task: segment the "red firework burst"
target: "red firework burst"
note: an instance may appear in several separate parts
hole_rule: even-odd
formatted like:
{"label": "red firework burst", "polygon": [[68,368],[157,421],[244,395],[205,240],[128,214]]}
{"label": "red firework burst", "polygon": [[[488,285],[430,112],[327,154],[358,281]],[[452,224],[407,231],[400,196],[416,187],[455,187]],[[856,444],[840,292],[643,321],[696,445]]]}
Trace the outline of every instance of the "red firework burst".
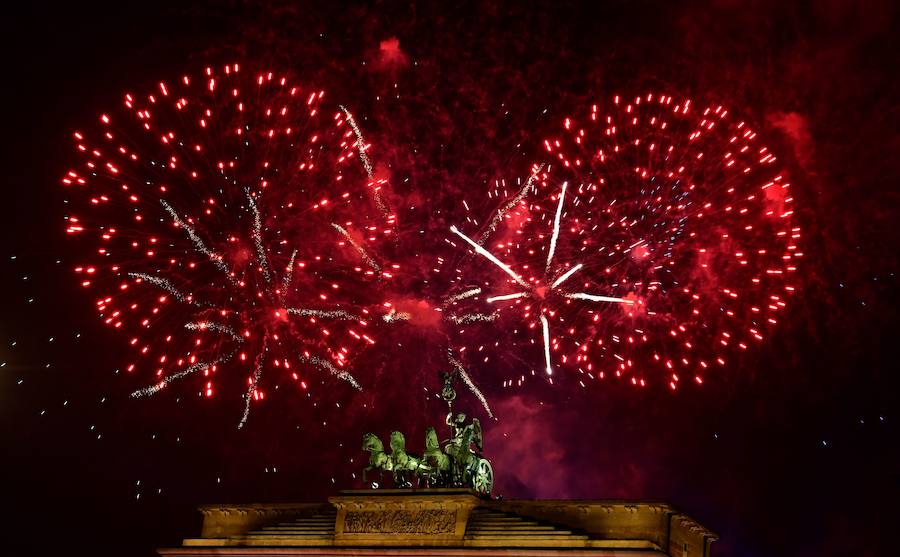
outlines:
{"label": "red firework burst", "polygon": [[367,331],[378,283],[391,278],[391,269],[382,268],[369,254],[371,246],[392,233],[392,220],[379,196],[383,183],[372,178],[366,145],[349,111],[326,103],[323,90],[298,88],[274,73],[249,74],[234,63],[218,72],[208,68],[201,78],[182,77],[143,96],[126,94],[122,109],[101,115],[98,127],[73,134],[81,161],[61,179],[70,196],[66,231],[94,242],[93,255],[75,269],[82,277],[82,285],[100,293],[95,305],[106,325],[126,333],[137,357],[125,369],[151,371],[153,384],[134,393],[135,397],[156,393],[175,380],[194,374],[204,375],[202,393],[212,397],[218,380],[237,377],[245,390],[244,424],[252,401],[265,398],[262,374],[272,368],[295,379],[305,390],[310,373],[326,371],[359,389],[347,366],[353,353],[375,341]]}
{"label": "red firework burst", "polygon": [[[486,302],[501,312],[500,322],[520,345],[540,347],[545,374],[552,375],[556,365],[575,369],[592,378],[618,377],[642,388],[653,380],[674,389],[686,379],[702,384],[707,370],[727,365],[730,350],[743,350],[760,341],[776,322],[794,288],[791,277],[802,254],[798,246],[799,228],[792,225],[793,201],[786,175],[749,125],[721,106],[696,109],[689,100],[677,101],[670,96],[650,94],[627,101],[616,96],[606,115],[594,104],[581,121],[566,117],[561,133],[542,142],[548,158],[534,167],[531,181],[499,212],[475,241],[454,227],[453,231],[492,264],[485,279]],[[505,384],[522,384],[524,375]]]}

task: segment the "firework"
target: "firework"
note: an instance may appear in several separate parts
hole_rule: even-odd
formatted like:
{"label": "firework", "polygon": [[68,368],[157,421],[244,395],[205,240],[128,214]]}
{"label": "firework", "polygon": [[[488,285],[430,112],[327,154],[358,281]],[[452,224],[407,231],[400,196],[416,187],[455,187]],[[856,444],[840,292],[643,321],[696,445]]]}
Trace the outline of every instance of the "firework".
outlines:
{"label": "firework", "polygon": [[[501,312],[498,322],[522,350],[532,352],[548,377],[557,367],[580,372],[579,380],[617,378],[642,387],[654,381],[674,389],[686,380],[702,383],[708,372],[728,365],[730,355],[763,340],[794,291],[792,277],[802,253],[799,248],[800,229],[792,224],[793,200],[786,175],[752,128],[722,107],[696,108],[688,101],[650,94],[626,101],[617,96],[605,112],[594,104],[581,120],[566,117],[559,135],[542,141],[547,159],[534,166],[532,185],[513,197],[514,205],[505,204],[490,223],[490,236],[477,241],[456,227],[450,228],[486,265],[465,274],[465,280],[484,283],[487,296],[481,302]],[[504,384],[523,384],[525,374]]]}
{"label": "firework", "polygon": [[221,382],[242,390],[245,424],[252,402],[264,399],[268,371],[293,379],[304,390],[313,375],[332,376],[358,390],[360,385],[348,369],[352,356],[375,341],[369,327],[378,287],[393,275],[370,255],[374,246],[392,234],[393,219],[379,193],[385,182],[372,177],[369,147],[347,108],[328,105],[323,91],[297,87],[273,73],[248,73],[235,64],[203,75],[160,84],[147,96],[126,94],[121,109],[101,115],[98,126],[73,134],[80,161],[61,179],[68,192],[67,232],[85,239],[92,255],[76,267],[84,286],[97,297],[95,306],[106,324],[127,334],[135,355],[126,370],[151,374],[134,396],[153,395],[177,380],[202,374],[203,395],[212,396]]}

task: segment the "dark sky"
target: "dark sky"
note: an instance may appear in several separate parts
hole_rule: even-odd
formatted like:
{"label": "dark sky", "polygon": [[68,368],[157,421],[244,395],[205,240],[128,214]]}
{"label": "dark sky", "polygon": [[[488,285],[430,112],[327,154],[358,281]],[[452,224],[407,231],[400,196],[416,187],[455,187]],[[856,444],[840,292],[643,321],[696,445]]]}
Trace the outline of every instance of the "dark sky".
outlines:
{"label": "dark sky", "polygon": [[[402,428],[418,439],[425,424],[440,419],[440,406],[420,401],[422,389],[437,386],[433,369],[398,377],[364,400],[335,396],[298,400],[275,397],[242,432],[234,428],[234,405],[202,403],[174,392],[144,402],[127,399],[135,384],[114,373],[124,357],[124,341],[101,326],[70,269],[78,256],[63,232],[63,197],[58,179],[73,161],[68,134],[131,91],[213,64],[232,62],[288,69],[304,82],[319,83],[354,108],[373,143],[381,145],[400,195],[435,198],[434,222],[443,222],[440,199],[464,192],[468,184],[520,174],[547,126],[592,100],[623,91],[667,90],[730,106],[756,124],[791,172],[807,251],[802,288],[786,319],[768,342],[745,357],[737,370],[708,388],[671,395],[661,391],[544,389],[505,390],[485,384],[500,420],[488,426],[487,452],[497,470],[498,491],[508,497],[661,499],[673,503],[722,536],[718,555],[883,555],[889,553],[900,493],[896,365],[898,240],[898,142],[897,13],[892,2],[605,2],[463,3],[451,9],[430,2],[413,7],[397,3],[223,3],[42,7],[8,17],[3,37],[3,240],[0,257],[3,299],[0,323],[0,466],[11,520],[3,520],[3,545],[18,555],[50,555],[71,547],[90,548],[94,555],[145,555],[199,531],[198,503],[321,499],[353,484],[350,473],[359,469],[361,433]],[[396,366],[414,369],[433,362],[411,357]]]}

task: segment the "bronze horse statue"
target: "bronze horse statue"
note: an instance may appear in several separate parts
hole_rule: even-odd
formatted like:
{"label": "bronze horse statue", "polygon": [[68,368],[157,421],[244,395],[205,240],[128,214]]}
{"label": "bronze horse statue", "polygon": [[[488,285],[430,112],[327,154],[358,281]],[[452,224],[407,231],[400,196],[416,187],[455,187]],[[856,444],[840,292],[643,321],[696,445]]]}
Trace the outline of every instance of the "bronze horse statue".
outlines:
{"label": "bronze horse statue", "polygon": [[416,479],[423,478],[427,486],[431,486],[441,483],[439,480],[448,474],[450,466],[450,457],[442,451],[435,429],[431,426],[426,432],[425,452],[422,457],[406,452],[405,436],[399,431],[392,432],[390,438],[390,452],[386,452],[383,444],[377,436],[371,433],[366,433],[363,438],[363,450],[368,451],[370,455],[368,466],[363,470],[362,481],[367,482],[367,473],[373,470],[378,470],[382,473],[391,471],[394,487],[411,487]]}
{"label": "bronze horse statue", "polygon": [[366,479],[367,472],[372,470],[389,471],[393,471],[393,463],[389,455],[385,453],[383,444],[377,436],[371,433],[366,433],[363,437],[363,444],[362,449],[370,453],[368,465],[362,472],[363,483]]}
{"label": "bronze horse statue", "polygon": [[405,439],[404,435],[398,431],[393,431],[390,437],[391,459],[393,466],[394,485],[397,487],[412,487],[412,478],[417,477],[418,473],[422,467],[422,463],[421,459],[406,452]]}

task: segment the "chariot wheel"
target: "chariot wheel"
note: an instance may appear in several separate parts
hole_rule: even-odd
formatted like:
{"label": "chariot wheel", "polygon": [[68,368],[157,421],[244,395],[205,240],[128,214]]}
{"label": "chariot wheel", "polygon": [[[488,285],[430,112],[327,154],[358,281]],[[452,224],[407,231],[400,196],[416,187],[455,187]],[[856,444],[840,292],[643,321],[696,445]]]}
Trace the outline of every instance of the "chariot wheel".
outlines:
{"label": "chariot wheel", "polygon": [[491,493],[493,485],[493,473],[492,468],[488,460],[479,457],[472,476],[472,486],[478,495],[488,495]]}

